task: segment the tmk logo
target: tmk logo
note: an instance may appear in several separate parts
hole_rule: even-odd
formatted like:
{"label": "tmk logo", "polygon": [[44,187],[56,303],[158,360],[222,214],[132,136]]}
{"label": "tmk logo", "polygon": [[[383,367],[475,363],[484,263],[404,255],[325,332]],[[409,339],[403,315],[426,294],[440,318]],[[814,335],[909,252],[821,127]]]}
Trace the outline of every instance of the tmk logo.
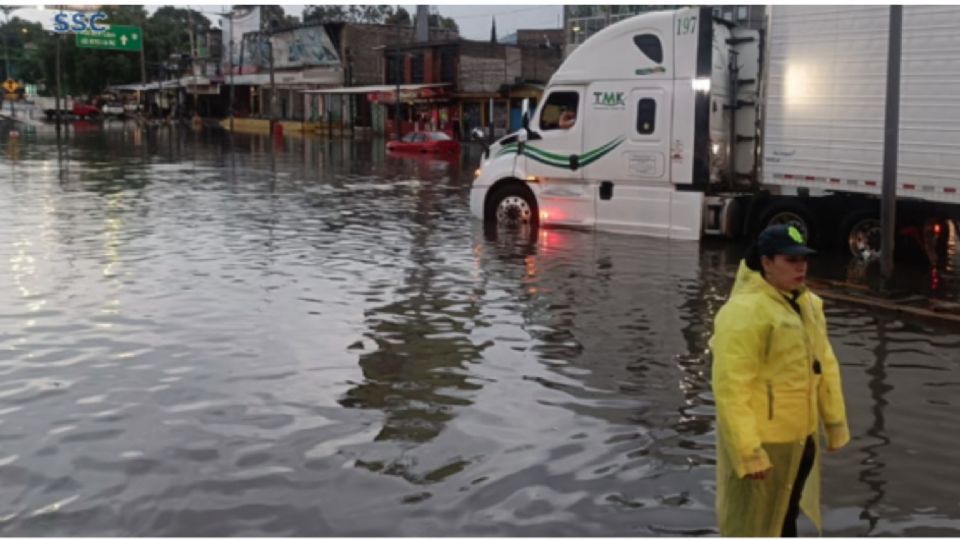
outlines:
{"label": "tmk logo", "polygon": [[53,30],[57,33],[83,33],[88,30],[94,33],[102,33],[107,31],[109,27],[99,25],[96,23],[106,21],[107,17],[105,13],[99,11],[89,15],[89,18],[84,12],[76,12],[71,15],[64,12],[59,12],[54,15],[54,25]]}
{"label": "tmk logo", "polygon": [[625,107],[624,92],[594,92],[593,94],[595,99],[594,104],[596,106],[616,108]]}

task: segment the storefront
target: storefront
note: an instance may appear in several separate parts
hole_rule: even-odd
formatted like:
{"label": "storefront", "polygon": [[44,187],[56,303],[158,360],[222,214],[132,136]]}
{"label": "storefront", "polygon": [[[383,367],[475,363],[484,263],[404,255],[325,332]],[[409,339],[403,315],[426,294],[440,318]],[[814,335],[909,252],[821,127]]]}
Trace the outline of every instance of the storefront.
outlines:
{"label": "storefront", "polygon": [[[395,121],[396,117],[396,99],[397,87],[392,85],[375,85],[367,86],[331,88],[303,91],[307,103],[318,103],[320,110],[329,109],[325,104],[354,103],[356,114],[346,116],[346,123],[354,127],[361,121],[370,123],[359,127],[368,127],[374,132],[392,135],[396,133]],[[449,94],[449,84],[413,84],[400,86],[401,135],[416,130],[442,130],[454,137],[459,120],[458,109]],[[334,110],[330,117],[339,117]],[[314,107],[308,104],[308,109]]]}

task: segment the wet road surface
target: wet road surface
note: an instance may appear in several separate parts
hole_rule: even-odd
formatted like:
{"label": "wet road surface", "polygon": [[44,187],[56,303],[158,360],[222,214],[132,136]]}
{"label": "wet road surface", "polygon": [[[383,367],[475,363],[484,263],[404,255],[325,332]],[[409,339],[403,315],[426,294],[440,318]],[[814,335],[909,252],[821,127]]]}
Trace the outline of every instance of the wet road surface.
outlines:
{"label": "wet road surface", "polygon": [[[689,243],[565,230],[541,230],[533,243],[491,236],[470,217],[465,204],[475,156],[469,152],[460,162],[386,156],[381,142],[334,143],[291,137],[271,153],[271,139],[164,128],[148,133],[116,123],[80,125],[60,156],[49,129],[15,140],[0,132],[0,489],[0,533],[7,535],[410,535],[609,536],[714,534],[714,426],[707,346],[713,317],[727,295],[741,246],[715,242]],[[824,521],[827,535],[960,535],[958,432],[952,428],[960,411],[960,335],[956,328],[927,326],[860,307],[827,302],[832,337],[841,364],[853,441],[849,447],[825,458]],[[957,301],[953,262],[935,284],[918,283],[916,294]],[[835,278],[843,264],[826,256],[816,263],[819,274]]]}

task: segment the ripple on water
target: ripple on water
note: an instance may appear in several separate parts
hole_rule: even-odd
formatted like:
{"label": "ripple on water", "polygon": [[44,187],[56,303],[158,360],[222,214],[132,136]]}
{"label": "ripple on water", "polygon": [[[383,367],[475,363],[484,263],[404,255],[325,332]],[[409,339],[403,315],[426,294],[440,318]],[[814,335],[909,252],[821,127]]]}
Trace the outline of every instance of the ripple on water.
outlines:
{"label": "ripple on water", "polygon": [[[0,532],[6,535],[379,536],[632,536],[717,534],[713,512],[715,442],[708,345],[713,317],[728,293],[741,247],[550,229],[529,240],[483,231],[468,214],[467,199],[479,149],[466,145],[462,162],[387,156],[381,141],[338,142],[306,137],[284,140],[162,127],[139,132],[132,122],[104,122],[85,130],[74,124],[62,168],[48,127],[15,143],[0,134],[0,373]],[[950,450],[958,443],[951,426],[958,410],[957,334],[828,301],[826,313],[843,373],[853,440],[849,449],[824,457],[825,534],[956,534],[960,510],[951,503],[960,474]],[[944,286],[958,281],[945,271]]]}

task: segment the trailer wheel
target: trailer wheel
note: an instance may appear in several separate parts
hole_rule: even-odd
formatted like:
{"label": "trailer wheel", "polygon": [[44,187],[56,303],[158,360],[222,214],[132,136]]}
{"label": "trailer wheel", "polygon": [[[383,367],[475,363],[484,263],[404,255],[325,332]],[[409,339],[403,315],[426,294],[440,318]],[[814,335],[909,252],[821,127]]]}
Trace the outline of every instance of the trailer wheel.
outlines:
{"label": "trailer wheel", "polygon": [[487,220],[493,222],[498,228],[519,229],[538,227],[539,222],[538,209],[533,195],[527,186],[517,183],[510,183],[496,190],[489,198],[486,214]]}
{"label": "trailer wheel", "polygon": [[841,246],[846,246],[851,256],[864,261],[872,260],[880,257],[882,244],[882,229],[879,217],[873,211],[850,216],[843,221],[840,227],[839,242]]}
{"label": "trailer wheel", "polygon": [[808,244],[813,244],[816,237],[816,231],[809,213],[807,209],[802,205],[794,201],[788,200],[773,202],[767,210],[758,221],[757,233],[767,227],[774,225],[783,225],[792,226],[796,228],[802,233]]}

